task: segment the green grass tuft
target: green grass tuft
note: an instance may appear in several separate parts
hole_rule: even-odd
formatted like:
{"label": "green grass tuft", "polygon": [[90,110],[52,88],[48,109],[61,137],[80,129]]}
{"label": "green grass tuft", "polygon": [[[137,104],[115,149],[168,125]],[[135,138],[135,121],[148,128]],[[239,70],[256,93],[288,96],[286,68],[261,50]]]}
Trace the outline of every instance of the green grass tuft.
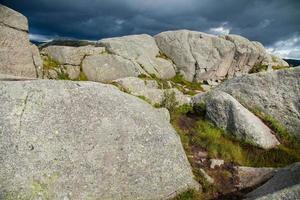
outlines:
{"label": "green grass tuft", "polygon": [[192,189],[190,189],[188,190],[183,192],[179,194],[171,200],[198,200],[202,199],[199,193],[196,191]]}
{"label": "green grass tuft", "polygon": [[200,104],[193,108],[186,113],[176,110],[171,113],[171,121],[173,126],[179,134],[187,154],[190,154],[190,146],[196,146],[206,150],[209,158],[219,158],[229,162],[244,166],[261,167],[282,167],[298,161],[300,161],[300,146],[298,141],[290,136],[287,132],[283,131],[281,127],[268,117],[268,121],[272,121],[272,126],[277,132],[281,132],[281,137],[280,141],[285,141],[275,149],[265,150],[237,140],[224,132],[223,130],[216,127],[211,123],[205,119],[205,112],[203,104]]}

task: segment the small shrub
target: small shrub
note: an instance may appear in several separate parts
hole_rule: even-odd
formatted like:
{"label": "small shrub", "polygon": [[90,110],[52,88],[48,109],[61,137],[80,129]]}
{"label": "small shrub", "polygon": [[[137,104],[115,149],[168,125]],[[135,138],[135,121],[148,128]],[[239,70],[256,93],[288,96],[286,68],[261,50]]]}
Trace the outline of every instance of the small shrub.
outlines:
{"label": "small shrub", "polygon": [[164,92],[164,98],[161,104],[161,106],[166,108],[171,112],[175,110],[178,105],[178,103],[176,99],[176,95],[174,91],[170,91],[166,90]]}
{"label": "small shrub", "polygon": [[50,57],[46,56],[44,56],[43,59],[43,69],[46,70],[46,71],[59,69],[60,65],[60,63],[54,59]]}

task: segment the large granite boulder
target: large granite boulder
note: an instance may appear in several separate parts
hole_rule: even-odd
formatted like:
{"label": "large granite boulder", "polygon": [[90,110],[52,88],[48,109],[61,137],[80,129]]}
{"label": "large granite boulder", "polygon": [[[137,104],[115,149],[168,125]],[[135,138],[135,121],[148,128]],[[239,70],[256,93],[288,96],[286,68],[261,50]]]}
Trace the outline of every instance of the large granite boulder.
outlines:
{"label": "large granite boulder", "polygon": [[203,33],[193,31],[183,30],[179,30],[177,31],[169,31],[161,33],[155,36],[155,39],[160,50],[168,57],[173,60],[176,65],[177,69],[181,72],[188,81],[197,81],[201,79],[201,76],[204,79],[209,79],[214,78],[214,75],[217,74],[222,77],[225,77],[230,66],[234,55],[234,46],[232,43],[220,38],[210,35]]}
{"label": "large granite boulder", "polygon": [[205,98],[206,112],[206,117],[214,123],[218,127],[224,129],[226,133],[231,134],[236,138],[252,144],[265,149],[269,149],[274,147],[279,144],[279,142],[268,127],[257,117],[252,113],[244,107],[235,99],[230,95],[223,92],[218,91],[209,93]]}
{"label": "large granite boulder", "polygon": [[116,79],[127,77],[136,77],[144,72],[142,68],[129,60],[117,55],[110,54],[104,53],[105,54],[94,55],[86,57],[83,61],[82,65],[82,69],[85,75],[87,76],[88,80],[100,82],[108,82],[112,81]]}
{"label": "large granite boulder", "polygon": [[37,81],[0,81],[0,114],[1,139],[0,144],[0,199],[133,199],[167,199],[188,188],[198,188],[198,184],[194,181],[190,166],[178,136],[163,114],[141,100],[137,98],[119,91],[113,86],[90,82],[53,81],[47,80]]}
{"label": "large granite boulder", "polygon": [[40,56],[36,46],[31,44],[28,37],[28,25],[27,18],[21,14],[7,7],[0,4],[0,68],[0,73],[12,75],[25,77],[29,77],[33,78],[41,75],[42,68]]}
{"label": "large granite boulder", "polygon": [[228,73],[228,77],[231,78],[242,74],[246,74],[257,64],[261,63],[266,53],[264,49],[261,44],[256,42],[254,43],[243,37],[238,35],[228,35],[224,36],[220,36],[227,40],[233,43],[235,47],[235,55],[233,60],[232,61],[230,69]]}
{"label": "large granite boulder", "polygon": [[278,65],[281,61],[285,65],[281,59],[276,57],[277,63],[272,62],[267,59],[270,55],[266,52],[263,46],[258,42],[252,42],[245,38],[237,35],[232,35],[216,36],[194,31],[182,30],[177,31],[171,31],[163,32],[155,36],[155,39],[160,50],[176,64],[177,70],[183,74],[186,80],[200,82],[204,81],[219,80],[230,78],[244,74],[246,74],[256,65],[261,64],[264,60],[264,64],[271,65]]}
{"label": "large granite boulder", "polygon": [[300,163],[296,163],[294,164],[289,166],[285,168],[279,170],[271,179],[261,186],[253,191],[246,195],[246,199],[249,200],[283,200],[291,200],[300,199]]}
{"label": "large granite boulder", "polygon": [[300,66],[295,68],[291,68],[269,72],[264,72],[246,75],[229,80],[225,82],[218,87],[216,89],[230,94],[248,108],[259,110],[274,118],[285,127],[286,127],[289,132],[299,138],[300,138]]}
{"label": "large granite boulder", "polygon": [[110,54],[117,55],[125,59],[135,63],[144,69],[145,72],[149,74],[153,74],[160,78],[165,79],[172,78],[175,74],[175,67],[169,59],[165,59],[160,53],[155,41],[153,37],[145,34],[140,35],[133,35],[121,37],[103,39],[98,41],[98,45],[106,47],[106,49]]}

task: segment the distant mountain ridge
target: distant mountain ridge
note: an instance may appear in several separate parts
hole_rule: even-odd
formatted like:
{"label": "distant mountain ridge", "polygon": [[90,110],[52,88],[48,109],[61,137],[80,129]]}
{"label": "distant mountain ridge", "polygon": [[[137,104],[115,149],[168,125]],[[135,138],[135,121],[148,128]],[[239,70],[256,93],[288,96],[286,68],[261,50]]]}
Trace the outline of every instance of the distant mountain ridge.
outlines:
{"label": "distant mountain ridge", "polygon": [[300,60],[292,59],[282,59],[284,60],[291,66],[300,66]]}

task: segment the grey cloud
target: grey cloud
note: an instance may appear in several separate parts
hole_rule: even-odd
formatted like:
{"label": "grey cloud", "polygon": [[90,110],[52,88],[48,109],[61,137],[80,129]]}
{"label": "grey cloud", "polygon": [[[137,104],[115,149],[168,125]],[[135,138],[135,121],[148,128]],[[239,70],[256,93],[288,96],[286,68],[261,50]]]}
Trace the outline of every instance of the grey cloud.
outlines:
{"label": "grey cloud", "polygon": [[285,41],[292,37],[300,35],[300,0],[187,0],[89,0],[8,0],[0,0],[0,2],[22,13],[28,17],[30,22],[30,30],[31,34],[52,36],[69,37],[81,39],[97,40],[105,37],[109,37],[141,33],[156,34],[163,31],[178,29],[190,29],[200,31],[215,33],[224,30],[230,30],[230,33],[239,34],[244,36],[250,39],[259,41],[269,48],[273,47],[278,41]]}

